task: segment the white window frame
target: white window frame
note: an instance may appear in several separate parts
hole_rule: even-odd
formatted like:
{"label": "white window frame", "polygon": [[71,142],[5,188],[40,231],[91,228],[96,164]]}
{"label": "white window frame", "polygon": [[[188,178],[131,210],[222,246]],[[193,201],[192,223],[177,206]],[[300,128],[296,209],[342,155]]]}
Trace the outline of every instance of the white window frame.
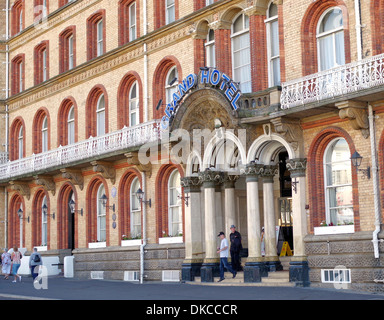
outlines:
{"label": "white window frame", "polygon": [[[216,56],[215,37],[215,33],[213,29],[209,29],[207,34],[207,38],[205,43],[206,57],[206,66],[209,67],[216,67]],[[212,32],[213,34],[213,38],[212,40],[210,36]]]}
{"label": "white window frame", "polygon": [[[139,124],[140,122],[140,118],[139,99],[139,90],[138,83],[139,82],[135,81],[130,88],[129,93],[129,122],[130,126],[134,126]],[[136,98],[132,98],[132,96],[134,92],[135,89]],[[135,122],[132,121],[133,117],[135,117]],[[132,108],[133,105],[135,105],[135,109]]]}
{"label": "white window frame", "polygon": [[[333,209],[330,205],[330,198],[329,193],[330,189],[333,189],[337,187],[353,187],[352,177],[351,175],[351,183],[347,184],[335,185],[330,185],[330,187],[327,183],[327,179],[328,171],[327,164],[329,164],[326,160],[327,156],[330,151],[331,148],[340,140],[346,140],[343,138],[336,138],[329,142],[325,150],[323,158],[324,178],[325,201],[326,215],[326,223],[330,225],[331,219],[331,209]],[[344,206],[342,207],[351,208],[353,211],[353,204],[348,206]],[[341,227],[337,225],[333,227]],[[341,161],[345,163],[345,160]],[[342,228],[345,225],[341,225]],[[351,225],[351,229],[352,229],[353,225]],[[351,170],[351,174],[352,176],[352,171]]]}
{"label": "white window frame", "polygon": [[73,69],[74,67],[74,37],[72,34],[68,39],[68,66],[69,70]]}
{"label": "white window frame", "polygon": [[321,60],[321,56],[320,39],[328,36],[332,36],[333,42],[333,51],[334,57],[335,59],[334,64],[331,68],[337,67],[338,65],[336,59],[337,55],[336,48],[336,34],[341,32],[343,33],[344,51],[344,63],[345,61],[345,48],[344,27],[344,16],[343,19],[343,25],[340,27],[330,31],[326,32],[320,33],[320,27],[325,17],[329,12],[334,10],[337,9],[341,10],[341,14],[343,15],[341,8],[337,7],[332,7],[323,12],[323,13],[320,18],[317,27],[316,34],[317,42],[317,46],[318,66],[319,72],[327,70],[323,68]]}
{"label": "white window frame", "polygon": [[24,128],[22,125],[19,130],[18,137],[18,159],[22,159],[24,156]]}
{"label": "white window frame", "polygon": [[46,115],[43,120],[41,129],[42,147],[42,152],[47,152],[48,150],[48,118]]}
{"label": "white window frame", "polygon": [[18,68],[19,66],[19,92],[22,92],[23,90],[23,64],[24,62],[22,61],[20,62]]}
{"label": "white window frame", "polygon": [[[106,227],[107,227],[106,222],[106,208],[103,203],[102,197],[105,193],[105,188],[103,184],[101,184],[98,189],[97,194],[97,200],[96,198],[97,204],[97,241],[100,242],[106,242]],[[105,229],[101,229],[104,221]]]}
{"label": "white window frame", "polygon": [[47,80],[48,80],[48,71],[47,67],[48,63],[47,58],[48,58],[47,53],[47,49],[44,49],[42,52],[42,65],[43,71],[42,69],[43,75],[43,82]]}
{"label": "white window frame", "polygon": [[[177,237],[181,234],[183,233],[183,229],[182,208],[182,204],[181,199],[177,197],[177,199],[172,199],[176,202],[172,203],[171,193],[175,188],[179,195],[181,195],[181,190],[182,192],[181,186],[179,181],[179,184],[176,180],[176,185],[172,185],[172,181],[175,179],[175,175],[180,177],[180,173],[176,168],[171,174],[169,177],[168,184],[168,230],[169,236],[173,237]],[[180,221],[174,221],[173,216],[173,211],[175,210],[179,210],[179,213]],[[180,231],[179,229],[177,234],[173,234],[173,226],[176,224],[181,225],[181,229]]]}
{"label": "white window frame", "polygon": [[[136,15],[137,14],[136,9],[136,2],[133,2],[129,7],[128,11],[129,19],[128,17],[129,35],[129,41],[131,41],[136,40],[137,36],[136,19],[137,18]],[[132,14],[134,14],[134,18],[133,19]]]}
{"label": "white window frame", "polygon": [[[176,66],[173,66],[168,72],[166,78],[165,88],[166,92],[166,103],[168,104],[172,102],[173,100],[173,94],[177,92],[178,87],[178,83],[177,81],[172,85],[170,85],[170,82],[176,77],[177,79],[178,77],[178,71]],[[171,76],[174,70],[174,77],[172,76]]]}
{"label": "white window frame", "polygon": [[46,214],[44,214],[44,208],[43,210],[44,205],[48,207],[47,198],[47,196],[44,196],[41,206],[41,216],[42,221],[41,238],[42,243],[40,244],[43,246],[47,246],[48,236],[48,220],[47,222],[48,213]]}
{"label": "white window frame", "polygon": [[[168,0],[162,0],[165,1],[166,24],[169,24],[175,21],[176,19],[176,15],[175,0],[173,0],[171,4],[169,6],[168,4]],[[171,13],[173,14],[171,17]]]}
{"label": "white window frame", "polygon": [[104,22],[102,18],[101,20],[97,22],[96,28],[97,38],[97,57],[98,57],[104,54]]}
{"label": "white window frame", "polygon": [[[248,64],[242,64],[238,66],[235,67],[235,61],[234,40],[235,38],[240,37],[246,35],[250,37],[249,29],[249,25],[248,27],[246,27],[245,22],[248,17],[249,20],[249,18],[246,14],[242,13],[241,13],[235,17],[232,22],[231,31],[231,40],[232,44],[231,48],[232,62],[232,71],[233,77],[235,82],[240,82],[240,89],[241,89],[243,93],[249,93],[252,91],[251,62],[250,60],[249,62],[249,81],[246,83],[249,84],[249,92],[248,90],[244,90],[244,85],[245,84],[241,83],[241,79],[237,79],[236,76],[236,69],[241,68],[248,65]],[[242,17],[240,16],[243,16],[243,28],[242,30],[235,33],[234,29],[234,25],[238,18]],[[249,50],[249,56],[250,58],[250,38],[249,40],[249,46],[240,49],[241,51],[245,50]]]}
{"label": "white window frame", "polygon": [[75,142],[75,116],[74,107],[73,104],[68,113],[67,126],[67,133],[68,145],[74,144]]}
{"label": "white window frame", "polygon": [[[273,63],[275,60],[279,60],[279,67],[280,65],[280,48],[279,46],[278,49],[278,55],[272,56],[272,25],[277,22],[277,27],[279,28],[278,14],[274,16],[270,17],[270,9],[273,4],[274,6],[274,2],[270,2],[267,12],[267,19],[264,21],[266,25],[267,37],[267,44],[268,66],[268,72],[269,86],[272,87],[276,86],[281,84],[281,78],[280,70],[278,70],[279,74],[279,79],[274,79],[274,70]],[[278,38],[277,45],[280,46],[279,39]]]}
{"label": "white window frame", "polygon": [[[97,122],[96,120],[97,132],[97,136],[101,136],[105,135],[106,131],[106,122],[105,115],[106,117],[105,110],[105,98],[104,94],[101,94],[98,100],[96,110],[96,116]],[[103,105],[101,105],[101,103],[103,100]]]}
{"label": "white window frame", "polygon": [[[136,193],[140,187],[140,182],[138,177],[135,177],[132,182],[131,184],[130,193],[130,225],[131,237],[134,238],[141,237],[141,216],[142,212],[141,208],[141,204],[137,197]],[[135,219],[133,218],[137,215],[140,215],[140,224],[136,224],[134,223]],[[140,230],[139,233],[133,231],[136,229]],[[135,208],[135,204],[137,204],[137,208]]]}

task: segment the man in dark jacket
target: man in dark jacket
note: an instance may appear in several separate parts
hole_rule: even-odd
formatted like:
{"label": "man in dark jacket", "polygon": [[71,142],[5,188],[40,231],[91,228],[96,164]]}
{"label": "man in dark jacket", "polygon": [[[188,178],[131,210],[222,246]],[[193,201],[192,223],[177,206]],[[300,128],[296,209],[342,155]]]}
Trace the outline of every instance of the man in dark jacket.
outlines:
{"label": "man in dark jacket", "polygon": [[232,269],[236,271],[241,271],[240,256],[240,251],[242,250],[241,235],[237,230],[236,232],[236,228],[233,224],[230,229],[231,229],[230,240],[231,246],[230,250],[231,256]]}

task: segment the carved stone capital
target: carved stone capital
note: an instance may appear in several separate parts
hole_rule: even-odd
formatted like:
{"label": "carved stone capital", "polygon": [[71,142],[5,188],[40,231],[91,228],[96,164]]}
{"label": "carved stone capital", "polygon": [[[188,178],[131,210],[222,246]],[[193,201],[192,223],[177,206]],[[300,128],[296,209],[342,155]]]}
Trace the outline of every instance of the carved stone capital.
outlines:
{"label": "carved stone capital", "polygon": [[243,168],[240,170],[241,174],[246,176],[247,182],[252,181],[258,181],[259,177],[262,176],[262,175],[264,171],[264,165],[260,164],[253,163],[249,164],[244,168]]}
{"label": "carved stone capital", "polygon": [[90,163],[93,167],[93,171],[96,172],[103,174],[101,175],[106,179],[110,179],[113,185],[115,184],[116,180],[116,171],[114,167],[109,163],[100,161],[94,161]]}
{"label": "carved stone capital", "polygon": [[181,185],[184,189],[185,193],[196,193],[201,191],[202,181],[199,177],[195,176],[193,177],[187,177],[181,178]]}
{"label": "carved stone capital", "polygon": [[34,176],[35,182],[36,184],[41,186],[47,191],[53,192],[52,193],[52,195],[55,195],[56,191],[56,184],[54,181],[52,176],[46,176],[40,175],[38,176]]}
{"label": "carved stone capital", "polygon": [[239,179],[239,175],[233,175],[226,173],[223,176],[223,180],[224,188],[229,189],[235,188],[235,184],[238,179]]}
{"label": "carved stone capital", "polygon": [[264,166],[263,175],[262,173],[263,181],[264,183],[268,183],[273,182],[273,180],[274,176],[278,174],[279,170],[279,167],[277,166],[266,165],[268,166]]}
{"label": "carved stone capital", "polygon": [[281,117],[273,119],[272,118],[271,122],[274,126],[276,132],[282,136],[287,142],[291,144],[292,148],[296,151],[303,140],[303,132],[300,125],[299,120],[283,118],[284,117]]}
{"label": "carved stone capital", "polygon": [[210,29],[217,30],[225,29],[226,30],[230,30],[232,26],[232,22],[231,21],[217,20],[218,21],[214,21],[208,25]]}
{"label": "carved stone capital", "polygon": [[353,129],[360,130],[364,138],[366,139],[370,136],[369,127],[369,122],[367,108],[367,104],[360,102],[347,100],[336,104],[339,109],[339,117],[342,119],[348,119]]}
{"label": "carved stone capital", "polygon": [[83,190],[84,188],[84,178],[82,174],[81,170],[67,169],[62,169],[60,170],[62,173],[62,177],[69,180],[75,185],[79,186],[80,190]]}
{"label": "carved stone capital", "polygon": [[205,188],[216,188],[216,186],[222,184],[224,180],[224,176],[222,172],[208,170],[208,168],[206,171],[202,172],[199,173],[199,177],[203,184]]}
{"label": "carved stone capital", "polygon": [[143,164],[139,161],[138,152],[128,152],[130,153],[126,153],[125,156],[127,159],[128,164],[133,165],[134,165],[142,172],[146,172],[147,176],[150,178],[152,174],[152,165],[149,161],[149,163],[145,165]]}
{"label": "carved stone capital", "polygon": [[11,187],[11,189],[18,192],[29,200],[31,195],[29,184],[27,182],[15,181],[10,181],[9,183]]}
{"label": "carved stone capital", "polygon": [[291,160],[287,160],[287,169],[290,171],[291,175],[292,178],[299,177],[305,177],[306,173],[307,165],[307,159],[289,159]]}

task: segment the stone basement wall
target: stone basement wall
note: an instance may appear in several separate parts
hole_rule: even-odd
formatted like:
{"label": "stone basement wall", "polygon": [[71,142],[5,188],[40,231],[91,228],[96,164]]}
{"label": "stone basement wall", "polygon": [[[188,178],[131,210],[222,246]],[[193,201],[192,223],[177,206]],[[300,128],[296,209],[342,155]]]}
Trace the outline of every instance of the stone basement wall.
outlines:
{"label": "stone basement wall", "polygon": [[[341,235],[318,236],[310,235],[305,238],[306,252],[310,270],[310,277],[311,287],[335,288],[334,284],[325,284],[321,282],[321,269],[334,269],[338,266],[344,266],[348,269],[351,269],[351,284],[346,285],[348,289],[380,293],[384,293],[384,283],[375,284],[374,280],[384,280],[384,243],[379,243],[380,259],[375,259],[372,241],[372,232],[360,232],[355,234]],[[383,239],[383,233],[378,239]]]}
{"label": "stone basement wall", "polygon": [[[75,278],[82,279],[91,279],[91,271],[104,271],[104,280],[124,280],[124,271],[140,271],[140,248],[137,246],[134,247],[111,247],[99,249],[78,249],[74,250],[75,264],[74,262]],[[172,244],[166,245],[150,244],[145,247],[145,281],[162,281],[162,270],[172,270],[179,271],[181,280],[181,270],[185,255],[185,249],[184,244]]]}

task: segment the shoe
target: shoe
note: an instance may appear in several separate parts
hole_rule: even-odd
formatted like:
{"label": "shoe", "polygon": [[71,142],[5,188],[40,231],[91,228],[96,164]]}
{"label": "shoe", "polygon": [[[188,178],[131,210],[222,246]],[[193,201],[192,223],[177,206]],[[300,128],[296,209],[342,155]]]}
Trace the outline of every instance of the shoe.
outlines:
{"label": "shoe", "polygon": [[13,281],[12,282],[12,283],[16,283],[16,280],[15,280]]}
{"label": "shoe", "polygon": [[223,282],[221,281],[225,280],[225,278],[221,278],[218,282]]}
{"label": "shoe", "polygon": [[237,273],[238,272],[234,272],[233,275],[233,279],[236,277]]}

